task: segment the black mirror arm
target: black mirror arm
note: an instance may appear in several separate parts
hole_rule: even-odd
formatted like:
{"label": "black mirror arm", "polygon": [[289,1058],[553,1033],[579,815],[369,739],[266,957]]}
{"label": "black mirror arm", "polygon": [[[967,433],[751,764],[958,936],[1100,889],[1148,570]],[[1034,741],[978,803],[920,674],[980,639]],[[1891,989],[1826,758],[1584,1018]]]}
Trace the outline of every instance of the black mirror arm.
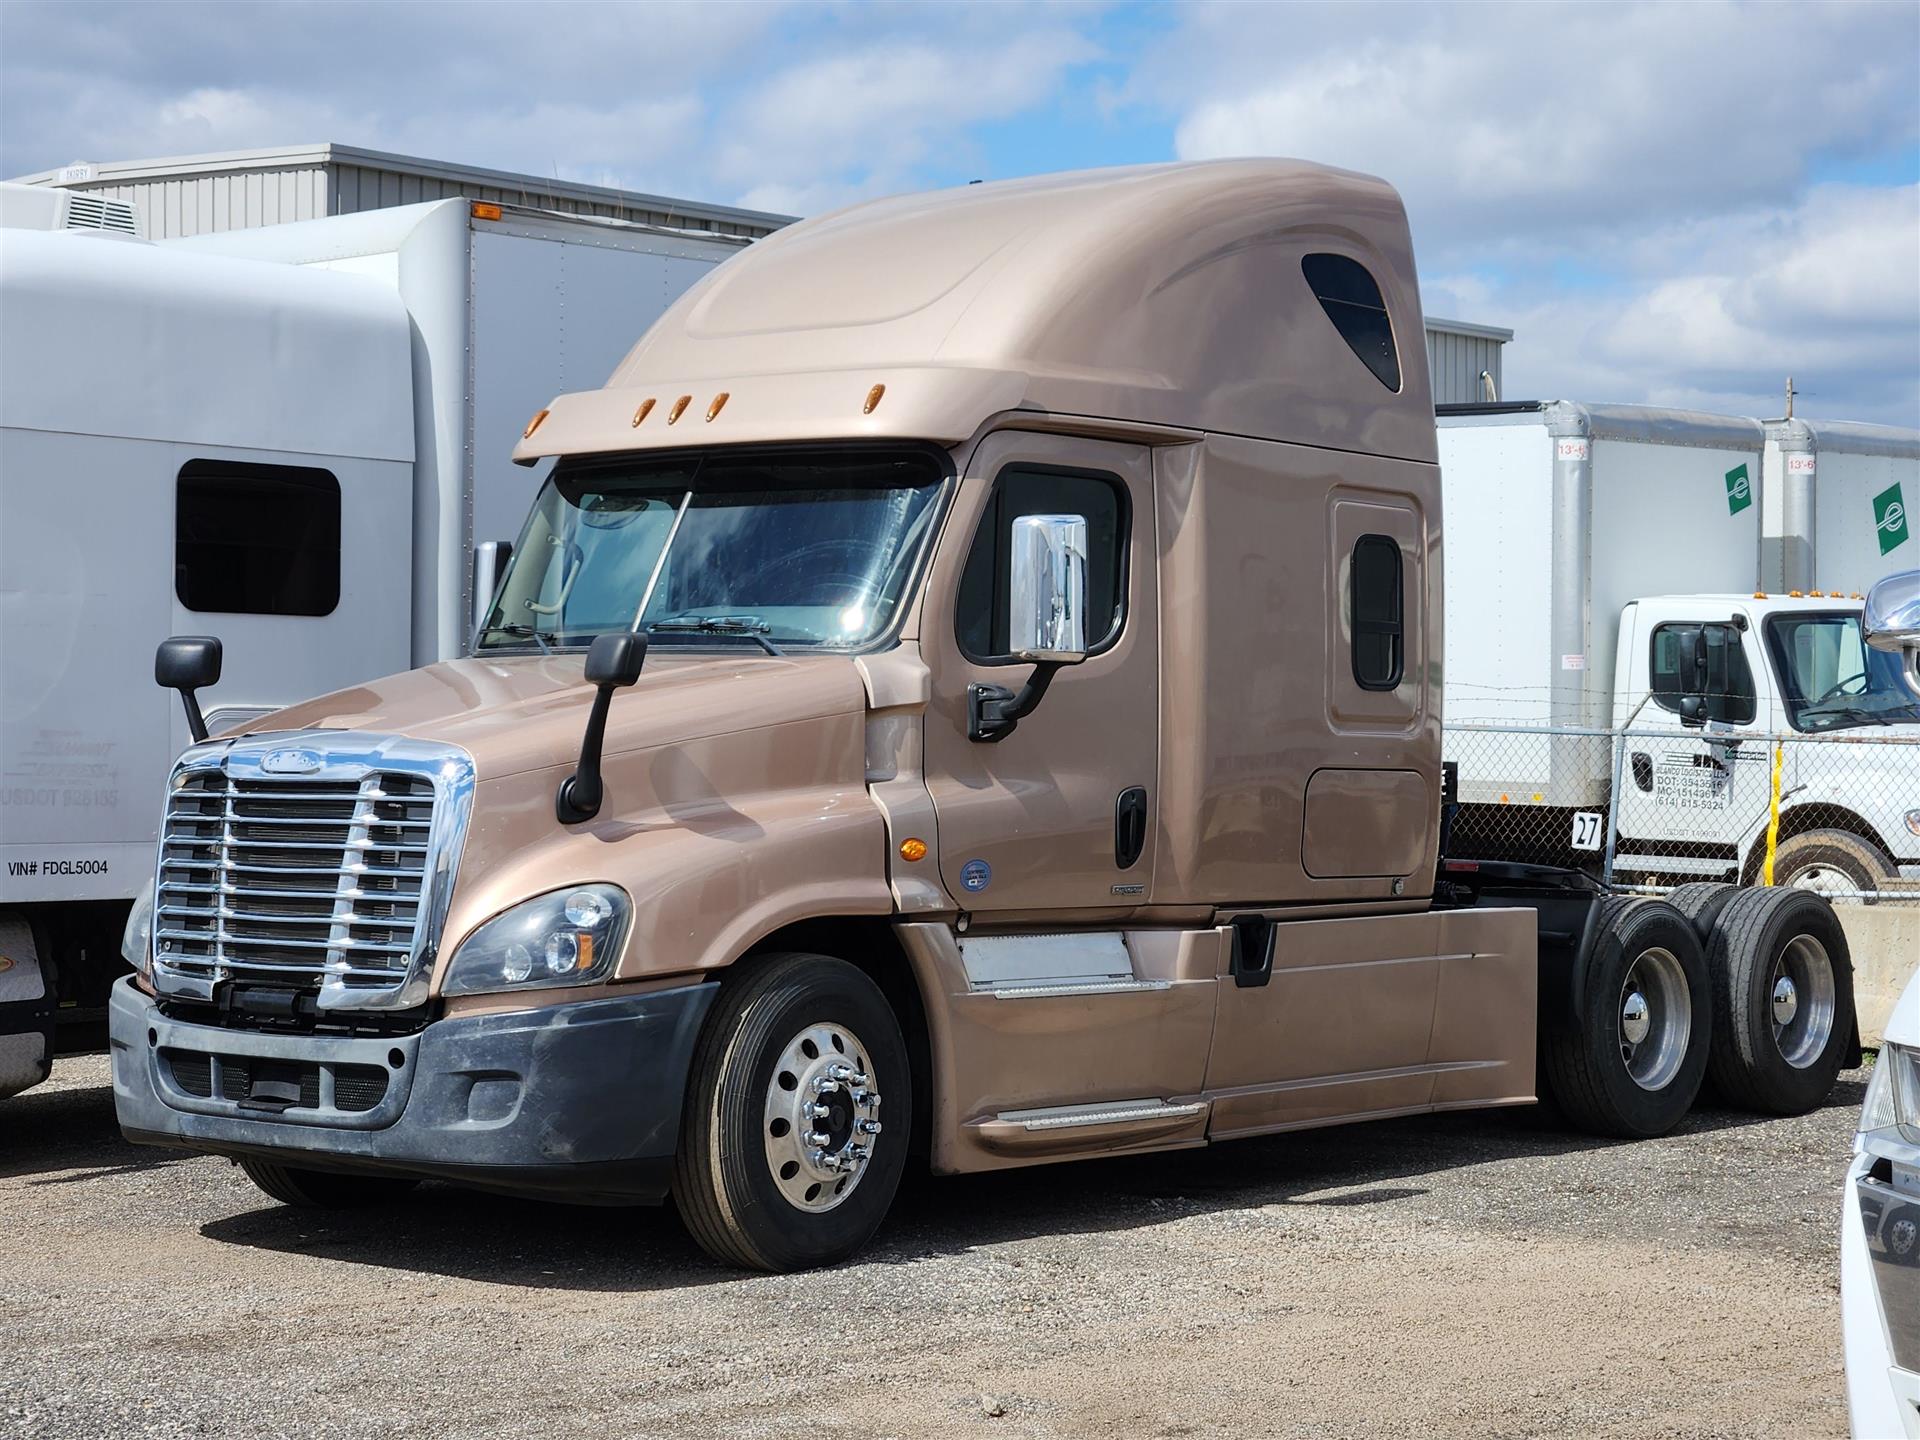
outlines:
{"label": "black mirror arm", "polygon": [[191,737],[195,744],[208,740],[209,733],[196,692],[192,689],[183,687],[179,691]]}
{"label": "black mirror arm", "polygon": [[1066,662],[1056,661],[1037,662],[1025,683],[1017,694],[1005,687],[977,682],[968,686],[969,724],[969,739],[983,743],[997,743],[1015,730],[1018,721],[1034,712],[1044,698],[1053,678]]}
{"label": "black mirror arm", "polygon": [[606,724],[611,701],[616,685],[603,684],[597,690],[590,712],[575,773],[562,781],[556,794],[556,815],[561,824],[575,824],[591,819],[598,813],[602,803],[604,787],[600,769]]}

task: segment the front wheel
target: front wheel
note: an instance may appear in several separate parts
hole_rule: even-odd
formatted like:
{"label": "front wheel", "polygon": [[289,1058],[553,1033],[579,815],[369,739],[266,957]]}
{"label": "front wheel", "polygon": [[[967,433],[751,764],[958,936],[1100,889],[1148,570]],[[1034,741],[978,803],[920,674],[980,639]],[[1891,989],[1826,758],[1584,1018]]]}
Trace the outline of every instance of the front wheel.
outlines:
{"label": "front wheel", "polygon": [[1699,1090],[1708,1061],[1712,1002],[1703,948],[1691,922],[1671,905],[1659,900],[1618,898],[1603,902],[1593,949],[1575,1001],[1577,1014],[1561,1019],[1544,1038],[1543,1057],[1553,1096],[1574,1126],[1592,1133],[1644,1139],[1668,1133],[1683,1118]]}
{"label": "front wheel", "polygon": [[1893,862],[1876,843],[1850,832],[1834,829],[1805,831],[1780,843],[1775,855],[1773,881],[1776,887],[1808,890],[1833,898],[1857,897],[1870,904],[1876,902],[1882,886],[1897,873]]}
{"label": "front wheel", "polygon": [[696,1048],[672,1186],[675,1204],[695,1242],[721,1262],[764,1271],[788,1271],[832,1263],[853,1254],[870,1238],[886,1214],[904,1171],[912,1104],[906,1048],[895,1015],[876,985],[855,966],[823,955],[784,954],[762,958],[722,990]]}

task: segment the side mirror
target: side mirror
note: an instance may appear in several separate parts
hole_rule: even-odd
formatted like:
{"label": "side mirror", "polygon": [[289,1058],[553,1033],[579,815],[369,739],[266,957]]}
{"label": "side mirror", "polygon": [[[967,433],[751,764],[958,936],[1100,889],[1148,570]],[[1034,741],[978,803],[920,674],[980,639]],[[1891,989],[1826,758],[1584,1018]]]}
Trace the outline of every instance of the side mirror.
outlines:
{"label": "side mirror", "polygon": [[1087,567],[1087,521],[1079,515],[1042,514],[1015,518],[1011,528],[1009,594],[1009,651],[1024,660],[1062,664],[1084,661],[1087,650],[1085,620],[1088,590]]}
{"label": "side mirror", "polygon": [[206,636],[174,636],[162,642],[156,650],[154,670],[155,682],[162,687],[180,692],[190,733],[196,743],[206,740],[208,733],[196,692],[217,684],[222,670],[223,648],[220,639]]}
{"label": "side mirror", "polygon": [[604,789],[600,766],[606,724],[613,691],[635,685],[642,672],[648,645],[645,633],[628,631],[598,635],[591,644],[585,662],[585,678],[597,687],[582,743],[581,754],[575,773],[562,781],[556,795],[556,815],[561,824],[575,824],[593,818],[600,810]]}
{"label": "side mirror", "polygon": [[473,611],[471,622],[477,644],[480,628],[486,623],[499,588],[515,549],[510,541],[488,541],[476,545],[474,550],[472,595]]}
{"label": "side mirror", "polygon": [[1011,528],[1009,588],[1009,652],[1017,658],[1034,662],[1035,667],[1018,694],[1002,686],[976,682],[968,687],[970,739],[994,744],[1012,733],[1020,720],[1033,712],[1044,697],[1056,672],[1064,665],[1080,663],[1087,657],[1085,619],[1088,591],[1087,564],[1087,521],[1079,515],[1044,514],[1016,517]]}
{"label": "side mirror", "polygon": [[1863,610],[1862,623],[1865,641],[1871,648],[1903,656],[1903,675],[1910,689],[1920,696],[1920,569],[1890,574],[1872,586],[1868,593]]}

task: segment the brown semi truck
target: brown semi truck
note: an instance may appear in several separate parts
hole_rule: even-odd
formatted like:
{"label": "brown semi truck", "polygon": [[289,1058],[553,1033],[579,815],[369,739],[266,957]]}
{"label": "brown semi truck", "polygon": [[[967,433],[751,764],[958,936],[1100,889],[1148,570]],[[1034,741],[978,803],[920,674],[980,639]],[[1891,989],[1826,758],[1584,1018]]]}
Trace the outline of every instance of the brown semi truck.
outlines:
{"label": "brown semi truck", "polygon": [[[132,1139],[232,1155],[269,1194],[296,1205],[364,1203],[425,1177],[586,1202],[674,1202],[699,1243],[727,1262],[780,1270],[846,1257],[879,1225],[909,1162],[950,1173],[1155,1150],[1378,1116],[1533,1102],[1539,1073],[1576,1124],[1613,1135],[1662,1134],[1684,1116],[1712,1059],[1737,1098],[1802,1109],[1826,1092],[1852,1031],[1845,940],[1819,897],[1758,896],[1766,928],[1719,886],[1670,904],[1610,898],[1570,871],[1442,862],[1440,486],[1414,261],[1401,201],[1382,181],[1292,161],[1241,161],[1056,176],[883,201],[791,226],[717,268],[652,327],[602,389],[560,396],[531,420],[514,458],[554,462],[468,657],[326,696],[189,748],[170,776],[152,903],[137,911],[111,1016],[116,1105]],[[187,699],[218,678],[217,642],[187,637],[162,646],[156,676]],[[1776,960],[1751,998],[1715,981]]]}

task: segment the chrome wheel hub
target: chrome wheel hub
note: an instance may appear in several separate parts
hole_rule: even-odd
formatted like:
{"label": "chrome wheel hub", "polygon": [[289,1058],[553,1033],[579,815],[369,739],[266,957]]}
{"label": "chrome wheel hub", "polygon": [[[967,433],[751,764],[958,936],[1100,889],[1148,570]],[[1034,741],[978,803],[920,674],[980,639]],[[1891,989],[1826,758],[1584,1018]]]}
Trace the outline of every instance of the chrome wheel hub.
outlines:
{"label": "chrome wheel hub", "polygon": [[1770,992],[1770,1007],[1774,1043],[1787,1063],[1798,1070],[1813,1066],[1826,1051],[1834,1028],[1836,1009],[1836,985],[1833,965],[1823,945],[1811,935],[1797,935],[1784,948],[1774,964]]}
{"label": "chrome wheel hub", "polygon": [[1797,991],[1790,976],[1781,975],[1774,984],[1772,996],[1772,1008],[1774,1023],[1783,1027],[1790,1024],[1798,1009]]}
{"label": "chrome wheel hub", "polygon": [[1624,980],[1620,997],[1620,1045],[1622,1060],[1631,1079],[1643,1089],[1656,1092],[1670,1084],[1684,1063],[1691,1034],[1691,998],[1682,966],[1672,953],[1656,946],[1637,955]]}
{"label": "chrome wheel hub", "polygon": [[863,1175],[882,1130],[878,1116],[881,1099],[867,1051],[855,1035],[842,1025],[824,1023],[807,1026],[788,1043],[775,1063],[766,1096],[763,1131],[767,1163],[778,1190],[795,1207],[812,1213],[833,1209],[853,1193]]}

